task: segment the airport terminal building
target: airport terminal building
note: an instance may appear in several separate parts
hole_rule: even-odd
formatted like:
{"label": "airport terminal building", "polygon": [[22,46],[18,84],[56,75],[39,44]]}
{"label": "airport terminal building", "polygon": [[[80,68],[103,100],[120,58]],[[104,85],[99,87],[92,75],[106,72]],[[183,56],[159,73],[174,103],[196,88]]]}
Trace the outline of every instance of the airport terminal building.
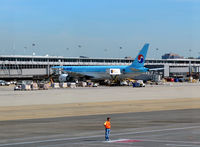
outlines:
{"label": "airport terminal building", "polygon": [[[99,58],[71,57],[49,56],[19,56],[5,55],[1,55],[0,58],[0,79],[11,79],[40,78],[51,75],[53,71],[52,71],[51,67],[61,65],[66,66],[70,66],[95,65],[130,65],[133,61],[135,59],[129,58]],[[200,59],[147,59],[145,65],[146,67],[151,68],[165,68],[157,73],[161,75],[164,77],[184,77],[189,75],[187,74],[199,74],[200,70]]]}

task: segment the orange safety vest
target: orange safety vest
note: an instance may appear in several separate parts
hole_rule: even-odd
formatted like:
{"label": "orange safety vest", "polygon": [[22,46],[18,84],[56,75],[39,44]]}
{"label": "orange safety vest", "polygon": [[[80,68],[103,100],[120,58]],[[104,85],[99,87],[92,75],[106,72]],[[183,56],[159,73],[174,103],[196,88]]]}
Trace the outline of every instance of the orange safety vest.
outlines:
{"label": "orange safety vest", "polygon": [[110,121],[106,121],[104,124],[104,125],[106,129],[110,129],[111,128],[111,124]]}

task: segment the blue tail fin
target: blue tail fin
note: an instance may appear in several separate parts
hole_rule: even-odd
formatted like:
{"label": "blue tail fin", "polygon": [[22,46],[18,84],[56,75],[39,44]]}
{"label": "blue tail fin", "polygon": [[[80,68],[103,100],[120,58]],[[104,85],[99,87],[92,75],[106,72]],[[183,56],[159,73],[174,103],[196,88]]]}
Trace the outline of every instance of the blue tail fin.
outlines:
{"label": "blue tail fin", "polygon": [[144,67],[144,65],[147,53],[149,46],[149,45],[150,44],[146,43],[141,50],[138,55],[130,66],[133,67]]}

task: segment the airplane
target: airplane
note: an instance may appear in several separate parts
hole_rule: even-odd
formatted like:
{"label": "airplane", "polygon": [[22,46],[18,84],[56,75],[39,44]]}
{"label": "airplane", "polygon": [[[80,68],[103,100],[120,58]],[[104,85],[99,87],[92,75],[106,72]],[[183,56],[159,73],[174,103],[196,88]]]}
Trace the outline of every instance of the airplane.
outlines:
{"label": "airplane", "polygon": [[121,80],[129,78],[133,78],[145,73],[149,71],[149,69],[145,67],[144,66],[145,61],[149,45],[150,44],[146,43],[141,50],[131,65],[126,66],[122,65],[112,66],[55,66],[51,68],[54,69],[61,69],[66,73],[59,76],[59,81],[62,82],[63,82],[70,78],[68,77],[73,77],[77,79],[80,78],[95,80],[114,80],[116,79]]}

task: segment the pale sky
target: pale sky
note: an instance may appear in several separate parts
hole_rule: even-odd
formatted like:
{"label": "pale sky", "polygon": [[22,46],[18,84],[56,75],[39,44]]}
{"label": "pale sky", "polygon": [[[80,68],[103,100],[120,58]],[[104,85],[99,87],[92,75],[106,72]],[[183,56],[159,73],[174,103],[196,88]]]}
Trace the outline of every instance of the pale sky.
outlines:
{"label": "pale sky", "polygon": [[148,55],[149,58],[156,58],[167,52],[172,52],[177,53],[183,56],[189,56],[189,49],[192,50],[191,54],[196,57],[200,55],[200,0],[0,0],[0,55],[31,55],[34,51],[36,55],[51,55],[71,57],[76,57],[82,55],[90,57],[121,57],[130,56],[135,57],[139,50],[146,42],[150,43],[150,49]]}

